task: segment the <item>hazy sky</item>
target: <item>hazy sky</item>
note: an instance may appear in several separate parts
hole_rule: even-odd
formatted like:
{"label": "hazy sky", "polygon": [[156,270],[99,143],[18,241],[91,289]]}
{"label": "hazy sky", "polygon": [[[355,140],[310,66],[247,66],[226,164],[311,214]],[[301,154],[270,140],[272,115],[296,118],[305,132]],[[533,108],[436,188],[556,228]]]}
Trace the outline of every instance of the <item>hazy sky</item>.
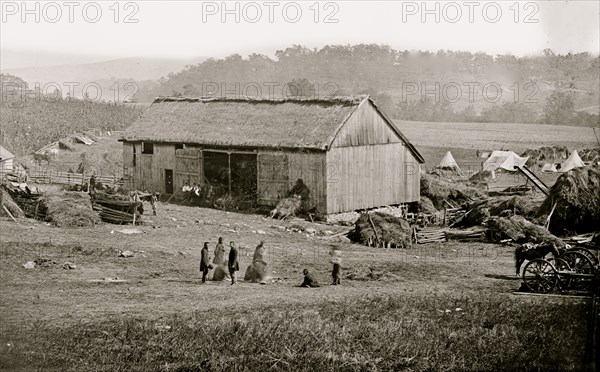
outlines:
{"label": "hazy sky", "polygon": [[[60,60],[60,55],[66,55],[64,63],[137,56],[170,57],[174,58],[200,56],[221,57],[234,53],[246,54],[258,52],[273,56],[275,50],[294,44],[316,47],[332,44],[376,43],[389,45],[396,49],[416,49],[436,51],[440,49],[482,51],[492,54],[507,53],[518,55],[537,54],[548,48],[560,53],[588,51],[597,55],[600,51],[600,2],[595,0],[585,1],[425,1],[298,1],[294,2],[276,1],[215,1],[98,1],[94,2],[64,1],[28,1],[24,10],[21,1],[3,1],[0,38],[2,50],[2,68],[23,67],[27,64],[44,64],[43,56],[47,56],[47,62]],[[20,51],[20,58],[14,58],[16,51]]]}

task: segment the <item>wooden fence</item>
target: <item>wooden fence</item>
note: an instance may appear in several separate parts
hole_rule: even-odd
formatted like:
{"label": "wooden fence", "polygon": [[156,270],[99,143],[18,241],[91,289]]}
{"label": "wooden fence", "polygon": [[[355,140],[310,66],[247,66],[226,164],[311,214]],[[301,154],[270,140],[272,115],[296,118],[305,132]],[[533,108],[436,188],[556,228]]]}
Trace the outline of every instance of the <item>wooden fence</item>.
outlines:
{"label": "wooden fence", "polygon": [[[81,185],[88,184],[91,176],[86,174],[54,171],[36,171],[28,173],[27,181],[31,183],[53,184],[74,185]],[[109,176],[95,175],[96,183],[99,183],[113,187],[117,186],[122,186],[124,178],[116,176]],[[4,179],[5,174],[0,171],[0,179]]]}

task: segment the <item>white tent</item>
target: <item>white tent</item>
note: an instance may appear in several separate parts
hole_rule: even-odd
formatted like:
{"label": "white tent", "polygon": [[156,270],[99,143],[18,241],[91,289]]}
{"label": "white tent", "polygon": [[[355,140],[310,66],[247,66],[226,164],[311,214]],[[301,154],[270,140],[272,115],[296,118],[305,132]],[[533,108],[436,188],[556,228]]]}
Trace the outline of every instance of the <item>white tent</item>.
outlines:
{"label": "white tent", "polygon": [[568,158],[562,163],[561,167],[560,172],[566,172],[573,169],[581,167],[584,167],[585,165],[582,160],[579,156],[577,150],[574,150]]}
{"label": "white tent", "polygon": [[557,172],[556,164],[552,163],[545,163],[542,168],[541,171],[547,173],[553,172]]}
{"label": "white tent", "polygon": [[459,172],[461,172],[461,170],[450,151],[448,151],[437,167],[437,168],[442,169],[448,169],[453,170]]}
{"label": "white tent", "polygon": [[510,171],[516,171],[515,167],[520,167],[525,165],[529,157],[520,157],[515,153],[511,151],[493,151],[489,158],[484,162],[483,166],[483,170],[494,171],[500,168]]}

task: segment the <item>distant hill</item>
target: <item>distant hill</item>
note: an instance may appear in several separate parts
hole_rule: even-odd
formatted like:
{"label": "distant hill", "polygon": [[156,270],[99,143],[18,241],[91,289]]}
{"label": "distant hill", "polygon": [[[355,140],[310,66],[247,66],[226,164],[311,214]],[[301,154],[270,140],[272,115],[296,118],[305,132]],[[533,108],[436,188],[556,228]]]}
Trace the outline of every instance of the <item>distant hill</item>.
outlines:
{"label": "distant hill", "polygon": [[180,71],[187,65],[191,65],[199,63],[205,60],[205,57],[201,57],[189,59],[169,59],[147,58],[137,58],[126,58],[94,63],[69,65],[46,66],[34,67],[2,69],[2,72],[18,76],[31,84],[34,82],[69,81],[92,81],[101,79],[157,80],[166,76],[170,73]]}
{"label": "distant hill", "polygon": [[[74,98],[82,99],[84,94],[81,88],[90,83],[94,86],[100,86],[101,91],[97,100],[110,101],[122,101],[126,98],[132,99],[131,94],[142,89],[147,90],[158,84],[159,79],[171,73],[183,70],[185,66],[199,63],[207,58],[201,57],[189,59],[130,58],[112,60],[101,62],[69,65],[44,66],[2,69],[2,72],[20,77],[29,84],[29,89],[34,89],[37,82],[43,90],[46,85],[52,92],[55,86],[50,83],[57,83],[65,98],[70,87],[64,82],[74,82],[78,84],[74,89]],[[90,88],[88,94],[94,98],[97,96],[95,88]],[[132,83],[136,86],[125,87],[126,83]],[[115,94],[118,89],[119,94]]]}

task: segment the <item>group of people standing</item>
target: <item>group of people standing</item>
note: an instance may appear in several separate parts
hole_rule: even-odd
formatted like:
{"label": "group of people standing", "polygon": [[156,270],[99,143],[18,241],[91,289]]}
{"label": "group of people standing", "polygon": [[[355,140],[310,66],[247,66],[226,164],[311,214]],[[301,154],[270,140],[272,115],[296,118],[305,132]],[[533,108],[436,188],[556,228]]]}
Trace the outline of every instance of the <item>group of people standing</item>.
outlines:
{"label": "group of people standing", "polygon": [[[201,252],[201,259],[199,269],[202,274],[202,283],[206,282],[210,270],[221,265],[226,265],[232,285],[237,283],[236,271],[239,271],[239,252],[235,242],[231,241],[229,245],[229,251],[228,260],[225,262],[225,247],[223,243],[223,238],[219,237],[218,242],[214,251],[214,257],[211,264],[209,253],[209,243],[205,242]],[[332,269],[332,285],[337,285],[341,284],[341,279],[342,263],[341,252],[337,247],[333,247],[330,253],[331,257]],[[255,250],[252,261],[253,265],[261,264],[266,267],[263,257],[265,252],[264,241],[261,241]],[[303,269],[304,279],[300,287],[320,287],[319,283],[307,269]]]}
{"label": "group of people standing", "polygon": [[228,270],[232,285],[236,284],[237,280],[236,276],[236,272],[239,271],[239,253],[238,249],[233,241],[230,242],[230,249],[227,261],[225,261],[225,248],[223,244],[223,238],[219,236],[218,242],[215,248],[212,264],[210,262],[208,242],[205,242],[201,252],[201,258],[199,270],[202,274],[202,283],[205,283],[208,276],[209,271],[216,266],[224,265],[227,262],[227,265]]}

